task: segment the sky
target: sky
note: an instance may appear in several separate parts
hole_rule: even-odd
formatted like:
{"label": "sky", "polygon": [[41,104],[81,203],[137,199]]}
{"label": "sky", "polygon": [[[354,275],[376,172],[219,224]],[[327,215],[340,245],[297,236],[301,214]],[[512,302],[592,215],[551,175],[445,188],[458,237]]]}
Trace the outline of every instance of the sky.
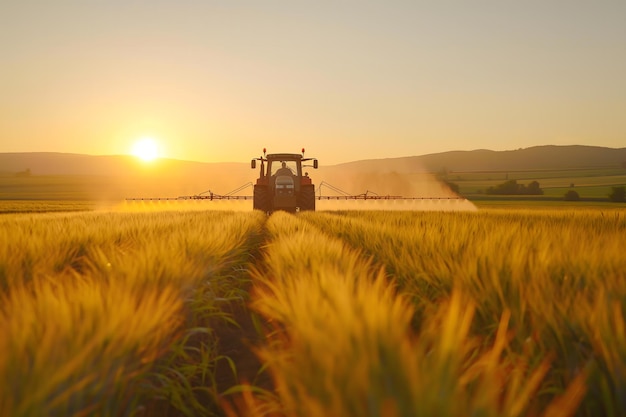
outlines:
{"label": "sky", "polygon": [[209,162],[241,162],[260,155],[264,146],[270,152],[299,152],[302,147],[324,164],[472,149],[508,150],[541,145],[592,145],[626,148],[626,1],[535,0],[515,1],[260,1],[182,0],[178,1],[58,0],[3,0],[0,4],[0,152],[66,152],[99,155],[128,154],[139,139],[153,137],[162,157]]}

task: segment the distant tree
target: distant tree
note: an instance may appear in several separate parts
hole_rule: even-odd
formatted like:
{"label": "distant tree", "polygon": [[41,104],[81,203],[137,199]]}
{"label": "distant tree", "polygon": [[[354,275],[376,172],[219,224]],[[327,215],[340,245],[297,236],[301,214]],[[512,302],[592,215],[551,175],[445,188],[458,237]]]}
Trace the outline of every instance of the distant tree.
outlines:
{"label": "distant tree", "polygon": [[517,183],[517,180],[508,180],[503,183],[498,185],[494,187],[489,187],[486,192],[487,194],[498,195],[542,195],[544,191],[540,188],[540,184],[536,181],[533,181],[527,186]]}
{"label": "distant tree", "polygon": [[516,180],[509,180],[505,182],[494,187],[489,187],[486,192],[487,194],[504,195],[515,195],[520,194],[520,186]]}
{"label": "distant tree", "polygon": [[579,193],[573,190],[570,190],[565,193],[564,198],[565,201],[579,201],[580,199]]}
{"label": "distant tree", "polygon": [[525,194],[532,195],[543,195],[543,191],[540,187],[540,183],[536,181],[532,181],[526,188],[525,190]]}
{"label": "distant tree", "polygon": [[614,202],[626,202],[626,187],[624,186],[620,186],[618,187],[612,187],[612,192],[609,196],[610,200]]}

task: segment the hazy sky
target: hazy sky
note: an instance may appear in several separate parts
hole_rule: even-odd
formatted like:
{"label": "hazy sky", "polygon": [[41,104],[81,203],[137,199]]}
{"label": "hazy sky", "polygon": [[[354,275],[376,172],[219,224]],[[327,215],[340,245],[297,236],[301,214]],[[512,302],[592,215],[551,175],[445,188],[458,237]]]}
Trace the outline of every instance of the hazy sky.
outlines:
{"label": "hazy sky", "polygon": [[531,0],[519,1],[310,1],[114,1],[55,1],[1,0],[0,5],[0,152],[47,151],[98,154],[124,154],[140,137],[154,136],[166,157],[204,161],[245,161],[260,154],[263,146],[274,152],[298,152],[302,147],[325,164],[369,158],[417,155],[452,150],[490,149],[503,150],[547,144],[588,144],[626,148],[626,1]]}

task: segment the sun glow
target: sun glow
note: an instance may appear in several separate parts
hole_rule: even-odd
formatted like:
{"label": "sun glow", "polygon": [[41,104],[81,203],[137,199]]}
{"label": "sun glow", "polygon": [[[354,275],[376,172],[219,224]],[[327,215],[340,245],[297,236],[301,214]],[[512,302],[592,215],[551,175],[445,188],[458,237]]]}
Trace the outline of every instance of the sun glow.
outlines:
{"label": "sun glow", "polygon": [[158,146],[154,139],[150,138],[142,138],[133,145],[131,153],[135,156],[145,161],[152,161],[159,157]]}

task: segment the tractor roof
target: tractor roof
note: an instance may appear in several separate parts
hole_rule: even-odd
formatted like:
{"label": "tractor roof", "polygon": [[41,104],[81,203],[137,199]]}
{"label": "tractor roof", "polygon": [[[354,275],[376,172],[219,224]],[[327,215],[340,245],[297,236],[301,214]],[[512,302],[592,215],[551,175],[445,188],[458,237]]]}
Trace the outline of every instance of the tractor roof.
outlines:
{"label": "tractor roof", "polygon": [[280,153],[276,153],[278,154],[268,154],[266,158],[269,160],[279,160],[283,161],[286,160],[302,160],[302,155],[300,154]]}

